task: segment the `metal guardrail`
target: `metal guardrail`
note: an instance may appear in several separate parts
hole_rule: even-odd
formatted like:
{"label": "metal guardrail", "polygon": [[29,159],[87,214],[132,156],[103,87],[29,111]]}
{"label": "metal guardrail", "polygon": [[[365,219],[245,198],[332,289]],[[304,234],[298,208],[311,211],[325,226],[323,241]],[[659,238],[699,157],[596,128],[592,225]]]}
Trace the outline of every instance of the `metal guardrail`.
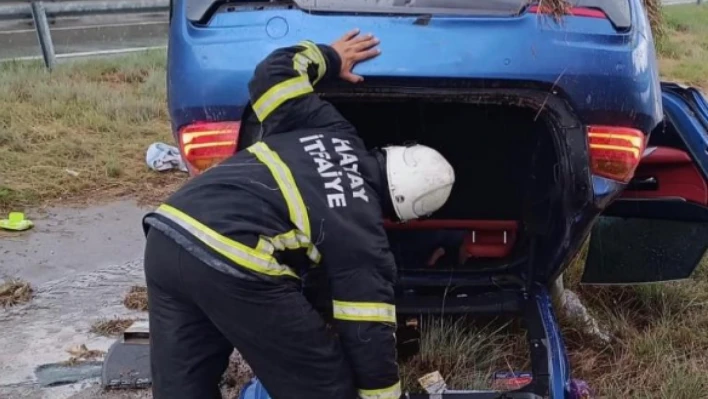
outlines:
{"label": "metal guardrail", "polygon": [[697,4],[699,5],[703,3],[703,0],[662,0],[662,4],[666,6],[670,5],[691,4]]}
{"label": "metal guardrail", "polygon": [[[122,0],[70,1],[48,2],[30,0],[32,2],[0,5],[0,20],[33,19],[35,28],[42,53],[42,57],[47,68],[51,70],[56,63],[57,56],[55,52],[48,21],[48,17],[100,15],[115,13],[139,13],[160,12],[169,11],[170,0]],[[705,0],[662,0],[663,5],[690,4],[702,4]],[[96,53],[106,53],[125,52],[120,50],[97,52]],[[59,57],[68,57],[72,54],[63,54]]]}
{"label": "metal guardrail", "polygon": [[0,20],[11,20],[32,18],[33,20],[44,62],[48,69],[53,69],[56,63],[57,56],[54,49],[48,17],[95,15],[117,13],[144,13],[169,11],[170,0],[114,0],[112,1],[74,1],[52,2],[33,1],[29,3],[25,3],[6,5],[0,5]]}
{"label": "metal guardrail", "polygon": [[50,2],[34,1],[23,3],[4,5],[0,5],[0,19],[19,19],[32,17],[33,10],[32,9],[34,3],[40,3],[48,16],[87,15],[113,13],[118,13],[166,11],[169,9],[169,0],[114,0],[112,1],[70,1]]}

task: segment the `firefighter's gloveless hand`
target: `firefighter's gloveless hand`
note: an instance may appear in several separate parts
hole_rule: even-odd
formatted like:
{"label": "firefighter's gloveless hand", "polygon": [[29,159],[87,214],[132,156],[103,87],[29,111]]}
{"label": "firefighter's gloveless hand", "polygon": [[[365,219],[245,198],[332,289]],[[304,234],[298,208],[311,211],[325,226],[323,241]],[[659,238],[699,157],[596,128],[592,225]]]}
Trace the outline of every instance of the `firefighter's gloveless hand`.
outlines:
{"label": "firefighter's gloveless hand", "polygon": [[344,80],[353,83],[358,83],[364,80],[363,77],[352,73],[352,70],[357,63],[371,59],[379,55],[381,51],[376,47],[380,41],[371,34],[363,35],[359,35],[359,29],[354,29],[330,45],[340,57],[341,63],[340,77]]}

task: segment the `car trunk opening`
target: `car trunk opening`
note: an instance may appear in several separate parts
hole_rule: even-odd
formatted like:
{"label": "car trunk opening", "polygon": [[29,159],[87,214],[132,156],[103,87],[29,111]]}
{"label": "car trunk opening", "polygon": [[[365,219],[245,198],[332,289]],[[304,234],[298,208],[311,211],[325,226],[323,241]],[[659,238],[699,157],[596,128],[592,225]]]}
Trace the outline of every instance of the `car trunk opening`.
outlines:
{"label": "car trunk opening", "polygon": [[411,270],[430,269],[436,270],[455,268],[464,263],[466,269],[480,270],[507,267],[525,255],[528,248],[525,231],[529,224],[550,216],[552,207],[560,200],[559,158],[556,151],[554,122],[547,112],[539,112],[537,107],[523,101],[480,101],[479,97],[473,98],[421,96],[406,97],[327,95],[328,99],[357,129],[367,146],[374,147],[414,142],[430,146],[441,152],[455,168],[456,182],[449,200],[445,206],[425,221],[400,225],[388,224],[389,237],[400,268]]}

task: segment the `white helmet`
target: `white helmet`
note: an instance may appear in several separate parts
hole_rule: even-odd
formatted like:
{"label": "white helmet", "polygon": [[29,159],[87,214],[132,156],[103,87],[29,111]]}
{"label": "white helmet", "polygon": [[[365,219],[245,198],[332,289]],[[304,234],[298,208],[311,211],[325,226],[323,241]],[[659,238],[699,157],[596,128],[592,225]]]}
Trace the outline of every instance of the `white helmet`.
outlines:
{"label": "white helmet", "polygon": [[392,146],[382,148],[386,153],[386,166],[389,191],[394,209],[401,222],[429,215],[442,207],[449,197],[455,180],[454,170],[447,160],[436,150],[423,145],[413,145],[411,146]]}

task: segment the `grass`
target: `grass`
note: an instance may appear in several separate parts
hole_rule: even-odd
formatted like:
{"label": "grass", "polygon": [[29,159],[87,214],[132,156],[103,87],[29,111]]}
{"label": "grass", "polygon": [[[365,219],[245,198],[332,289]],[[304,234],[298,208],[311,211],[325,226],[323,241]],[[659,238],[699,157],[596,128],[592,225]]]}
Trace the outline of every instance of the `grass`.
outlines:
{"label": "grass", "polygon": [[133,286],[125,296],[123,302],[125,307],[132,310],[144,311],[148,311],[148,305],[147,288],[142,286]]}
{"label": "grass", "polygon": [[[606,399],[683,399],[705,397],[708,385],[708,255],[689,281],[636,286],[602,287],[582,286],[578,284],[585,258],[583,251],[566,276],[567,287],[577,292],[589,310],[613,338],[609,344],[584,334],[582,326],[572,319],[560,316],[560,321],[569,353],[574,377],[587,381],[598,397]],[[480,327],[463,320],[452,321],[434,318],[422,323],[421,353],[401,365],[401,376],[404,387],[412,392],[422,392],[417,379],[439,369],[451,389],[489,389],[491,385],[491,372],[508,370],[529,371],[526,346],[522,329],[515,325],[490,324]]]}
{"label": "grass", "polygon": [[29,302],[32,298],[33,294],[32,288],[28,282],[18,279],[9,279],[0,284],[0,307],[5,308]]}
{"label": "grass", "polygon": [[402,363],[400,369],[402,385],[404,389],[413,392],[423,392],[417,379],[431,372],[439,371],[446,382],[449,389],[485,389],[490,387],[490,377],[495,370],[520,370],[528,366],[525,355],[526,345],[520,332],[510,324],[501,324],[497,321],[484,324],[477,321],[463,319],[437,318],[430,317],[421,324],[420,354]]}
{"label": "grass", "polygon": [[[620,287],[602,287],[574,286],[586,305],[613,337],[611,345],[603,345],[588,339],[566,324],[566,336],[575,376],[589,381],[605,398],[688,398],[703,397],[708,386],[708,374],[704,371],[708,363],[708,258],[706,256],[691,280],[680,282]],[[582,267],[582,259],[574,268]]]}
{"label": "grass", "polygon": [[121,334],[132,325],[136,321],[133,319],[116,318],[112,319],[102,319],[95,322],[91,327],[90,332],[99,335],[109,337],[119,336]]}
{"label": "grass", "polygon": [[81,363],[98,360],[105,355],[105,352],[100,350],[91,350],[86,347],[86,345],[78,345],[71,348],[66,351],[70,354],[70,358],[63,363],[66,365],[75,365]]}
{"label": "grass", "polygon": [[186,177],[182,174],[150,172],[144,161],[146,148],[154,141],[172,142],[165,98],[165,52],[158,51],[123,57],[83,60],[59,65],[53,73],[47,73],[41,64],[32,62],[0,62],[0,171],[0,213],[48,203],[109,198],[122,195],[134,195],[146,200],[160,198]]}
{"label": "grass", "polygon": [[684,83],[699,86],[708,92],[708,4],[701,5],[679,5],[665,7],[663,11],[665,24],[665,33],[658,42],[658,50],[661,74],[664,78],[678,81]]}

